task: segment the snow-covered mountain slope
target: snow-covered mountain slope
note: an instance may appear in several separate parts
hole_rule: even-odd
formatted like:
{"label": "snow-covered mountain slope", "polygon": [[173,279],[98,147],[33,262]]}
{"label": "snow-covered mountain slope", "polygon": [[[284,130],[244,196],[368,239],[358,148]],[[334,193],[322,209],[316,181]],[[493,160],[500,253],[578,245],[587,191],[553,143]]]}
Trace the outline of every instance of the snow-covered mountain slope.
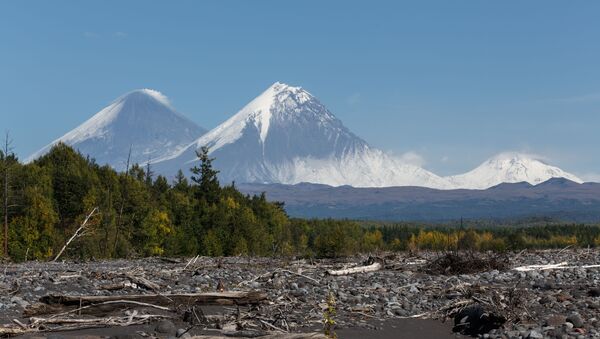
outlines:
{"label": "snow-covered mountain slope", "polygon": [[302,182],[322,183],[335,186],[350,185],[358,187],[407,186],[413,185],[448,189],[449,185],[446,180],[417,166],[402,163],[397,159],[369,146],[366,142],[351,132],[316,98],[304,89],[276,82],[232,117],[200,138],[174,157],[155,164],[155,171],[171,175],[179,168],[188,169],[196,158],[195,151],[203,146],[208,146],[212,157],[216,158],[215,166],[220,172],[221,182],[268,183],[296,184]]}
{"label": "snow-covered mountain slope", "polygon": [[581,179],[556,167],[548,165],[532,156],[516,153],[503,153],[494,157],[468,173],[447,177],[440,177],[420,167],[412,165],[372,147],[345,127],[318,99],[304,89],[280,83],[275,83],[228,120],[207,133],[200,127],[174,110],[166,97],[159,92],[148,89],[136,90],[122,96],[81,125],[32,155],[26,161],[31,161],[44,154],[56,143],[63,142],[94,158],[101,164],[108,164],[119,170],[124,170],[131,146],[131,163],[153,162],[153,172],[171,177],[181,168],[186,174],[196,159],[196,150],[208,145],[222,182],[295,184],[305,182],[325,184],[335,186],[348,185],[358,187],[415,186],[444,189],[462,188],[483,189],[503,183],[527,182],[536,185],[552,178],[564,178],[579,183]]}
{"label": "snow-covered mountain slope", "polygon": [[70,145],[84,154],[96,159],[98,164],[108,164],[119,170],[123,170],[126,164],[130,147],[131,147],[131,163],[137,163],[144,164],[149,161],[153,162],[165,158],[170,158],[207,131],[173,109],[166,96],[157,91],[149,89],[140,89],[128,93],[120,97],[82,124],[29,157],[26,161],[32,161],[49,151],[54,144],[61,142]]}
{"label": "snow-covered mountain slope", "polygon": [[583,182],[580,178],[561,169],[547,164],[540,160],[526,154],[508,152],[502,153],[488,160],[473,170],[463,174],[447,177],[452,186],[456,188],[485,189],[503,183],[508,183],[527,182],[533,185],[539,184],[553,178],[564,178],[579,183]]}

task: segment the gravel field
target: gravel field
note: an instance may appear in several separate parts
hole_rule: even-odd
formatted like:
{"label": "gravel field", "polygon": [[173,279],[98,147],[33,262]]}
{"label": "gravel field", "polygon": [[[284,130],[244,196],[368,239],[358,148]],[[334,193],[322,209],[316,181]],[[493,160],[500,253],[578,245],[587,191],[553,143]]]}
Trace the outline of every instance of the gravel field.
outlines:
{"label": "gravel field", "polygon": [[[600,338],[600,249],[534,251],[509,254],[506,268],[494,269],[468,274],[431,274],[430,263],[446,254],[426,252],[415,256],[404,253],[382,255],[370,260],[368,256],[323,260],[293,260],[245,257],[168,259],[158,258],[85,262],[29,262],[20,264],[4,263],[0,277],[0,333],[40,338],[82,337],[163,338],[208,335],[257,337],[272,334],[323,332],[323,322],[326,317],[336,322],[333,329],[341,338],[360,338],[368,335],[374,338],[412,338],[416,333],[423,338],[453,338],[453,328],[464,334],[488,338]],[[41,298],[47,296],[125,296],[133,295],[155,295],[160,305],[155,302],[89,305],[80,300],[79,305],[46,305],[57,298]],[[213,293],[227,293],[233,291],[251,291],[261,298],[260,302],[219,299],[209,305],[197,302],[181,302],[173,296]],[[371,265],[379,262],[380,270],[333,276],[330,271]],[[327,309],[336,311],[327,316]]]}

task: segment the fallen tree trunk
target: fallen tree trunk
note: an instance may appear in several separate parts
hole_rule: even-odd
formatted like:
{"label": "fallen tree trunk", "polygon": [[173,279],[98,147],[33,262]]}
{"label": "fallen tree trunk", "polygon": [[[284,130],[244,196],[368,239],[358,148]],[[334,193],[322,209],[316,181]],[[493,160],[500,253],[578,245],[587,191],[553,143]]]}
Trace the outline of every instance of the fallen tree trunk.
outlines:
{"label": "fallen tree trunk", "polygon": [[600,265],[593,265],[573,266],[569,266],[567,262],[562,262],[557,264],[535,265],[530,265],[513,268],[514,270],[523,272],[532,271],[550,270],[559,269],[573,269],[580,268],[584,269],[595,268],[600,268]]}
{"label": "fallen tree trunk", "polygon": [[20,328],[22,327],[10,326],[11,327],[0,326],[0,336],[13,336],[22,335],[31,332],[26,329]]}
{"label": "fallen tree trunk", "polygon": [[153,320],[167,318],[171,318],[163,315],[141,314],[134,313],[123,317],[91,318],[73,318],[53,316],[48,318],[39,318],[33,317],[29,319],[30,323],[26,325],[15,319],[13,321],[17,323],[20,327],[12,326],[4,326],[0,325],[0,336],[13,336],[39,332],[53,332],[85,329],[90,328],[94,328],[116,326],[128,326],[140,324]]}
{"label": "fallen tree trunk", "polygon": [[355,267],[347,269],[339,270],[329,270],[326,272],[330,275],[338,276],[359,273],[371,272],[379,270],[382,268],[382,264],[379,262],[372,263],[374,264],[363,266]]}
{"label": "fallen tree trunk", "polygon": [[144,302],[162,306],[166,306],[175,303],[195,304],[218,305],[239,305],[256,304],[266,299],[267,295],[265,293],[256,291],[247,292],[239,291],[230,291],[228,292],[215,292],[201,293],[179,294],[166,294],[162,295],[156,294],[145,294],[123,295],[106,296],[84,295],[80,296],[60,295],[50,295],[40,298],[41,302],[48,304],[77,305],[87,305],[93,303],[122,300]]}
{"label": "fallen tree trunk", "polygon": [[[169,306],[201,304],[202,305],[239,305],[258,304],[267,299],[266,293],[255,291],[248,292],[236,291],[228,292],[195,293],[189,294],[169,294],[161,295],[157,294],[135,295],[96,296],[92,295],[73,296],[67,295],[48,295],[40,298],[40,303],[30,305],[24,312],[24,315],[29,317],[34,315],[63,312],[87,306],[94,306],[100,312],[107,312],[120,307],[128,307],[132,303],[142,303],[165,307]],[[90,313],[90,309],[85,313]]]}

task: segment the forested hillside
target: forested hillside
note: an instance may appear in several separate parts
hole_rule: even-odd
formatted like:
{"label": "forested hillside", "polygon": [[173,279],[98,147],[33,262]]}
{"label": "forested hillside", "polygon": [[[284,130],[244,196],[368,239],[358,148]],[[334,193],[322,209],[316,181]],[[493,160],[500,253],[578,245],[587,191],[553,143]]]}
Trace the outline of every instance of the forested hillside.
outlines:
{"label": "forested hillside", "polygon": [[393,250],[446,249],[502,250],[532,247],[600,246],[600,228],[588,226],[525,227],[516,229],[494,228],[471,230],[452,228],[425,228],[416,226],[363,224],[345,220],[292,219],[287,216],[283,204],[268,202],[264,195],[251,196],[240,193],[233,183],[222,187],[205,148],[199,153],[198,161],[191,170],[191,180],[181,171],[172,183],[164,177],[152,175],[152,166],[131,165],[127,172],[117,172],[108,166],[101,166],[63,144],[58,144],[45,155],[32,163],[22,165],[14,155],[0,152],[0,163],[2,194],[2,221],[6,220],[8,255],[12,260],[52,259],[92,211],[99,210],[91,218],[81,234],[70,243],[64,257],[90,259],[153,256],[157,255],[180,256],[262,255],[335,256],[386,249]]}
{"label": "forested hillside", "polygon": [[107,166],[100,166],[82,156],[66,145],[60,144],[32,164],[22,165],[13,157],[3,157],[3,166],[9,166],[8,251],[13,259],[48,259],[58,251],[92,209],[98,207],[99,213],[91,219],[85,233],[72,244],[68,252],[70,256],[104,258],[156,255],[186,255],[195,254],[216,255],[280,253],[289,247],[289,236],[285,235],[290,223],[280,205],[266,202],[264,197],[250,197],[242,195],[232,186],[220,187],[209,159],[204,156],[193,170],[194,174],[190,183],[182,172],[172,184],[162,176],[154,177],[151,168],[134,165],[125,173],[118,173]]}

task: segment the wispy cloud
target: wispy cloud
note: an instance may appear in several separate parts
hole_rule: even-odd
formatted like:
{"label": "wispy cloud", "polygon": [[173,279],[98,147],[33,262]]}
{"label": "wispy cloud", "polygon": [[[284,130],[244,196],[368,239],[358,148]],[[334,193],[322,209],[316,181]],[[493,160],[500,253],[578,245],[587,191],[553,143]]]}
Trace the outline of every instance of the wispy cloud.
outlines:
{"label": "wispy cloud", "polygon": [[128,35],[127,33],[120,31],[118,31],[113,34],[114,37],[122,39],[127,37]]}
{"label": "wispy cloud", "polygon": [[419,154],[413,151],[409,151],[398,156],[397,157],[401,162],[417,166],[424,166],[426,163],[425,158]]}
{"label": "wispy cloud", "polygon": [[523,157],[548,163],[552,161],[552,159],[548,156],[526,150],[517,151],[511,150],[506,150],[508,151],[503,151],[496,154],[495,157],[503,157],[508,158],[519,157]]}
{"label": "wispy cloud", "polygon": [[596,102],[600,101],[600,92],[595,92],[597,93],[590,93],[582,95],[568,97],[556,99],[556,101],[560,102],[571,103],[579,103],[592,102]]}
{"label": "wispy cloud", "polygon": [[586,182],[595,182],[600,183],[600,173],[585,173],[587,174],[583,174],[579,175],[580,178]]}
{"label": "wispy cloud", "polygon": [[87,31],[83,33],[83,35],[85,38],[92,39],[100,37],[100,34],[99,34],[95,32]]}

